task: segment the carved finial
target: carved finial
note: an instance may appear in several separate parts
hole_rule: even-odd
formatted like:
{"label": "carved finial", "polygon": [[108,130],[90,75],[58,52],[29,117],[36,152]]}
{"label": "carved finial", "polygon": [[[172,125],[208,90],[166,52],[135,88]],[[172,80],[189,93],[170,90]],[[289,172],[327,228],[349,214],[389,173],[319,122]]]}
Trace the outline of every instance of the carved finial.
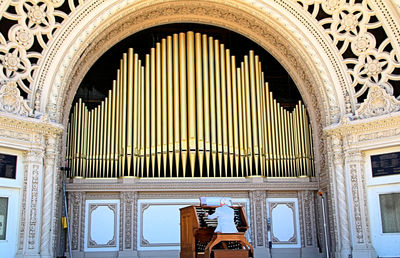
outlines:
{"label": "carved finial", "polygon": [[377,85],[372,85],[369,90],[368,95],[364,102],[356,112],[355,119],[361,119],[368,118],[378,116],[395,112],[400,110],[400,102],[395,98],[387,93],[384,88],[382,88]]}
{"label": "carved finial", "polygon": [[26,116],[32,116],[33,111],[28,105],[25,99],[20,95],[20,91],[15,81],[2,81],[0,84],[0,111],[3,111],[19,115]]}

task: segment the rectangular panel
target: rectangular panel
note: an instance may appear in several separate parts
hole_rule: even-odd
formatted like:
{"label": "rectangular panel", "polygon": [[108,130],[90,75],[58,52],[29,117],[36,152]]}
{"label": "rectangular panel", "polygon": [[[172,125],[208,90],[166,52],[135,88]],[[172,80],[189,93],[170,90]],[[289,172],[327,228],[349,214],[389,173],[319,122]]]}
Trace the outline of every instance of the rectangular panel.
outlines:
{"label": "rectangular panel", "polygon": [[7,226],[7,220],[8,202],[9,198],[5,197],[0,197],[0,240],[6,240]]}
{"label": "rectangular panel", "polygon": [[377,155],[371,155],[372,176],[374,177],[400,174],[400,152],[391,152],[393,153],[389,153]]}
{"label": "rectangular panel", "polygon": [[84,251],[88,252],[95,251],[97,252],[102,251],[119,251],[119,218],[120,200],[86,200],[85,223]]}
{"label": "rectangular panel", "polygon": [[300,248],[301,246],[298,202],[297,198],[267,198],[267,216],[271,223],[270,231],[268,235],[269,239],[273,244],[273,248]]}
{"label": "rectangular panel", "polygon": [[380,210],[381,214],[382,230],[383,233],[400,233],[400,193],[391,193],[389,194],[380,194],[379,196]]}
{"label": "rectangular panel", "polygon": [[17,158],[17,156],[13,155],[9,155],[0,153],[0,177],[5,178],[12,179],[16,179]]}

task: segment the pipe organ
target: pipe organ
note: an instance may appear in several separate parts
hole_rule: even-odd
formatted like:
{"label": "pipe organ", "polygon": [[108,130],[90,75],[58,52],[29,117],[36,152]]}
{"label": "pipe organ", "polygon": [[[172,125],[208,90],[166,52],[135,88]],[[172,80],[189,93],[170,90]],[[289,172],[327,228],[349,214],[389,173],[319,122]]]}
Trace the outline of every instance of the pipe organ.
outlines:
{"label": "pipe organ", "polygon": [[173,35],[161,40],[146,56],[143,63],[131,48],[122,58],[112,88],[102,103],[90,111],[81,100],[75,103],[68,127],[67,142],[67,162],[70,177],[103,178],[131,176],[148,178],[157,177],[236,177],[257,176],[280,177],[313,176],[314,172],[311,131],[305,107],[300,101],[292,111],[285,110],[273,97],[264,78],[260,60],[252,51],[239,63],[226,47],[215,39],[199,33],[188,32]]}

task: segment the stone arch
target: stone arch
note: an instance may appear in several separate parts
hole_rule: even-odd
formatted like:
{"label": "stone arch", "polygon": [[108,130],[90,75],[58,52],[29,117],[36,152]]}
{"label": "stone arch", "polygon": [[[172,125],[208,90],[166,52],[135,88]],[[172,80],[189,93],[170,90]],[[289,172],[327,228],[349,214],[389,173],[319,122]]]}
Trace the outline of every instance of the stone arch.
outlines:
{"label": "stone arch", "polygon": [[244,35],[260,45],[275,57],[289,73],[298,87],[309,112],[314,133],[316,167],[317,171],[325,171],[323,127],[337,121],[346,111],[346,104],[349,100],[344,71],[340,66],[340,58],[335,55],[334,47],[329,44],[317,26],[303,18],[304,12],[298,5],[286,3],[275,5],[266,3],[250,5],[244,1],[226,1],[222,3],[215,1],[166,1],[158,0],[150,4],[143,1],[132,3],[121,3],[91,2],[82,7],[81,11],[76,13],[61,30],[55,42],[46,54],[35,89],[41,91],[40,111],[49,113],[51,119],[66,125],[71,104],[77,89],[85,74],[98,58],[113,45],[132,34],[144,29],[163,24],[185,22],[201,23],[223,27]]}

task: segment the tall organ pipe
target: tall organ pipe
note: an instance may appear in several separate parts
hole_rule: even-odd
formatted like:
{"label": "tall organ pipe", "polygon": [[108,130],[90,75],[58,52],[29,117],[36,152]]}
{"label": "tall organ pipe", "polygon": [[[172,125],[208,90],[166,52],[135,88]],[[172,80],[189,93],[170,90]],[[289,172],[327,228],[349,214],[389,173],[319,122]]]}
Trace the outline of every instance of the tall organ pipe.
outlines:
{"label": "tall organ pipe", "polygon": [[131,176],[138,177],[233,177],[256,176],[281,177],[314,176],[314,172],[311,129],[305,106],[299,101],[293,111],[288,111],[277,102],[269,90],[268,83],[264,82],[261,62],[252,50],[237,66],[236,57],[217,40],[199,33],[188,32],[173,35],[161,40],[145,57],[144,65],[131,48],[122,58],[112,88],[100,105],[90,111],[80,99],[74,106],[68,127],[66,164],[71,168],[70,177],[102,178]]}

